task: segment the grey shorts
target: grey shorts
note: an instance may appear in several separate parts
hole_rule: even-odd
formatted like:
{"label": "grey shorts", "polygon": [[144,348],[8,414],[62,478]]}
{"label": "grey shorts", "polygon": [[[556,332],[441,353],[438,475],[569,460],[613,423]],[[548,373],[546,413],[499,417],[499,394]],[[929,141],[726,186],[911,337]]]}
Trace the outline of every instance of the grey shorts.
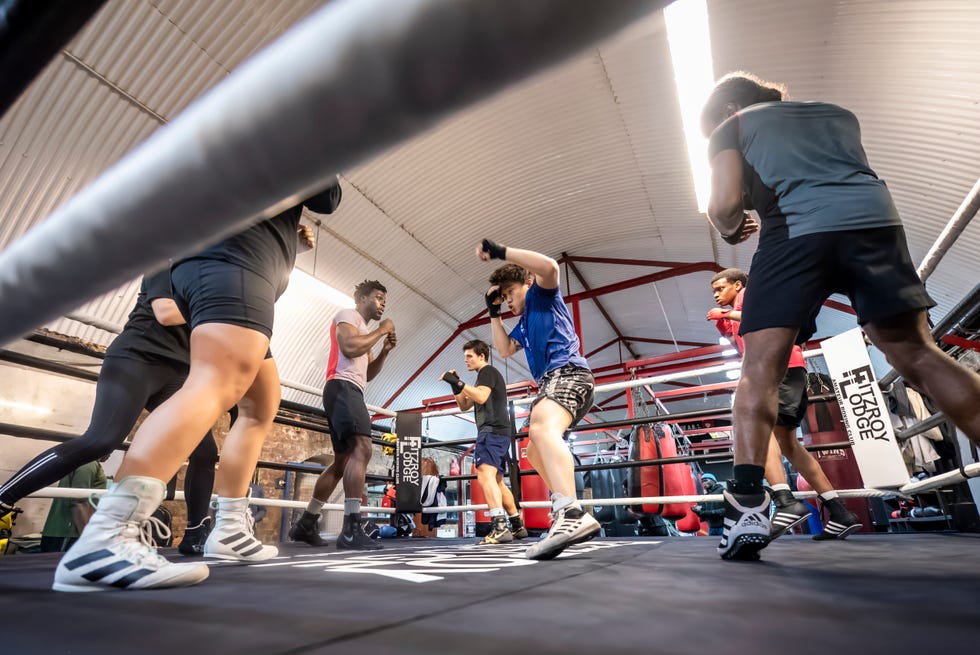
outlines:
{"label": "grey shorts", "polygon": [[567,364],[559,368],[549,371],[541,378],[538,396],[531,405],[532,409],[542,398],[548,398],[563,407],[573,417],[569,427],[576,425],[592,408],[594,400],[594,389],[595,385],[593,373],[588,369],[571,364]]}

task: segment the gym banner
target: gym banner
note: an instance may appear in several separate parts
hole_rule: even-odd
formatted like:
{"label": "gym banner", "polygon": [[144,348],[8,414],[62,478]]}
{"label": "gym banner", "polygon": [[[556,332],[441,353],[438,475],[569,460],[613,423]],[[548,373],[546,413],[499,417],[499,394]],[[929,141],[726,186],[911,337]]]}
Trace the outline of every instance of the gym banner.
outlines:
{"label": "gym banner", "polygon": [[821,346],[831,377],[852,448],[865,486],[869,488],[886,488],[899,487],[909,482],[909,476],[898,446],[883,396],[873,371],[861,328],[856,328],[822,342]]}
{"label": "gym banner", "polygon": [[396,489],[395,509],[401,513],[414,513],[422,511],[421,496],[421,414],[417,412],[398,413],[396,420],[397,444],[396,449],[395,483]]}

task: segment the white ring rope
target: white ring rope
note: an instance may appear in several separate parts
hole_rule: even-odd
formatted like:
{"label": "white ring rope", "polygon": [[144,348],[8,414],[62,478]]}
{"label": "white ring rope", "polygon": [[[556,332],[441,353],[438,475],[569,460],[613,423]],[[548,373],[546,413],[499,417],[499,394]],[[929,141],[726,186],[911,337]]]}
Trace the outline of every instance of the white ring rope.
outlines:
{"label": "white ring rope", "polygon": [[7,342],[142,273],[159,268],[170,258],[193,252],[260,219],[270,217],[325,187],[334,175],[435,124],[440,119],[586,47],[645,14],[666,4],[666,0],[534,0],[342,0],[326,4],[243,64],[0,255],[0,343]]}
{"label": "white ring rope", "polygon": [[[702,495],[661,496],[578,500],[582,506],[602,506],[718,502],[724,501],[721,494]],[[54,487],[47,487],[30,495],[31,498],[71,498],[80,499],[106,494],[106,489],[85,489]],[[303,509],[308,507],[308,502],[266,498],[251,498],[249,504],[271,507]],[[857,489],[853,490],[838,490],[839,496],[845,498],[855,498],[876,497],[884,498],[896,496],[896,492],[869,489]],[[438,507],[427,507],[422,509],[422,514],[431,514],[489,509],[486,504],[469,504]],[[521,501],[521,508],[551,508],[551,501]],[[362,506],[359,511],[374,513],[396,513],[396,509],[373,506]],[[324,504],[323,509],[331,511],[344,511],[344,504]],[[804,499],[817,497],[816,492],[794,492],[795,497]],[[184,492],[177,491],[174,500],[180,501],[184,500]]]}

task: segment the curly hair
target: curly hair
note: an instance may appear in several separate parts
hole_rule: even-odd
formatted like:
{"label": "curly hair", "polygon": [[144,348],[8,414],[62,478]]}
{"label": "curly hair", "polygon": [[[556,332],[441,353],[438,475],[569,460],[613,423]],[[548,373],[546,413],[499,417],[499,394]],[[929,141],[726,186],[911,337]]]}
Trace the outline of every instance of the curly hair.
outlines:
{"label": "curly hair", "polygon": [[741,109],[758,103],[789,100],[789,96],[786,88],[783,84],[766,81],[751,73],[743,71],[736,71],[723,76],[715,85],[703,107],[700,120],[702,133],[707,138],[727,117],[726,106],[730,103],[736,103]]}
{"label": "curly hair", "polygon": [[523,285],[531,276],[530,272],[524,268],[516,264],[511,263],[497,268],[491,275],[489,279],[490,284],[499,286],[501,290],[513,284]]}
{"label": "curly hair", "polygon": [[354,295],[355,300],[369,295],[375,290],[387,293],[386,287],[377,280],[365,280],[355,286]]}

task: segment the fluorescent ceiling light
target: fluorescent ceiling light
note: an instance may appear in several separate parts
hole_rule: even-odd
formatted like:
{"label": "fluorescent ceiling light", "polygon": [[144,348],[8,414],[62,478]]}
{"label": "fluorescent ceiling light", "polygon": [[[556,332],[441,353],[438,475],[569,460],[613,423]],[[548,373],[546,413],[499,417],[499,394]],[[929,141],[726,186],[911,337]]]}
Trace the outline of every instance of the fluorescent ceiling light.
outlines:
{"label": "fluorescent ceiling light", "polygon": [[290,282],[287,292],[291,297],[317,295],[331,304],[343,308],[355,308],[355,303],[353,297],[323,282],[298,268],[294,268],[290,276]]}
{"label": "fluorescent ceiling light", "polygon": [[706,0],[677,0],[664,9],[664,14],[676,85],[699,211],[705,213],[708,201],[710,188],[710,170],[707,153],[707,140],[701,136],[699,121],[701,109],[714,84],[714,78]]}
{"label": "fluorescent ceiling light", "polygon": [[740,377],[740,369],[735,369],[727,371],[725,374],[727,379],[732,380],[738,380]]}

